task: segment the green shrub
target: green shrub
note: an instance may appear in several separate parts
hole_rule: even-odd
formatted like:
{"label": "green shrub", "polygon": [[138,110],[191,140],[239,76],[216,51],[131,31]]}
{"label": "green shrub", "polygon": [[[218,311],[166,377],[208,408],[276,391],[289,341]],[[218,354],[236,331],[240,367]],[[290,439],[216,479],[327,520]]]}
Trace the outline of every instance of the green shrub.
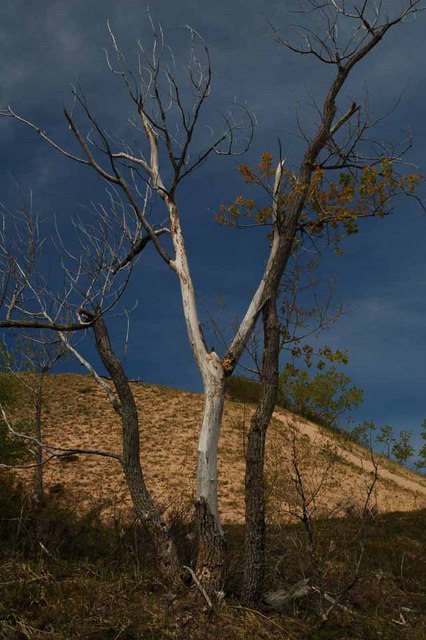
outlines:
{"label": "green shrub", "polygon": [[306,369],[297,369],[291,365],[287,365],[280,376],[279,385],[279,402],[281,406],[288,406],[294,413],[328,427],[336,428],[342,415],[359,406],[362,401],[363,391],[351,384],[350,377],[339,371],[333,366],[326,370],[321,370],[313,375]]}
{"label": "green shrub", "polygon": [[[351,379],[333,366],[326,370],[322,370],[311,376],[308,370],[297,369],[287,364],[280,376],[277,401],[277,406],[292,411],[296,414],[325,426],[337,428],[339,418],[352,409],[358,407],[362,400],[363,391],[351,384]],[[240,376],[232,376],[227,381],[227,393],[231,400],[248,403],[258,403],[260,396],[260,383],[256,380]]]}
{"label": "green shrub", "polygon": [[232,376],[226,380],[226,391],[230,399],[237,402],[250,403],[258,403],[260,396],[260,385],[258,381],[241,376]]}

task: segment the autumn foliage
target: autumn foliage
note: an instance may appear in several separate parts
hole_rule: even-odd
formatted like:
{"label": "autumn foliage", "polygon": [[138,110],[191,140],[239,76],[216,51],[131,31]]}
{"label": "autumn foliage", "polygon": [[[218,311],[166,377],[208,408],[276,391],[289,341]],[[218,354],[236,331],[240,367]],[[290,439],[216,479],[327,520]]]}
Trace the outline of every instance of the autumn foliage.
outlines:
{"label": "autumn foliage", "polygon": [[[309,184],[298,183],[297,175],[284,165],[282,183],[279,198],[280,223],[285,224],[286,214],[294,198],[303,190],[307,191],[306,205],[299,223],[299,232],[318,235],[325,231],[333,233],[333,240],[337,242],[344,236],[359,232],[359,219],[376,216],[381,217],[391,214],[396,196],[403,194],[413,196],[423,177],[420,173],[401,174],[397,170],[395,161],[384,159],[375,166],[365,166],[359,169],[340,172],[327,172],[318,165],[314,170]],[[276,169],[272,154],[268,151],[261,154],[260,161],[252,168],[244,164],[237,166],[245,184],[251,187],[261,187],[262,193],[268,196],[266,204],[259,205],[253,194],[247,197],[239,195],[231,204],[222,204],[216,216],[217,223],[231,227],[240,227],[271,224],[273,183]]]}

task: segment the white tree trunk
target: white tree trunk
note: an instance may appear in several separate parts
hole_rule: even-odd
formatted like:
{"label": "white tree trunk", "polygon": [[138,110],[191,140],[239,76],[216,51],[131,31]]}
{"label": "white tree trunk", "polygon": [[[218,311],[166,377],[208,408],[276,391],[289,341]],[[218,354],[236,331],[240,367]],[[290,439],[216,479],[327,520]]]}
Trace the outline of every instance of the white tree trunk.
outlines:
{"label": "white tree trunk", "polygon": [[171,233],[177,258],[171,265],[176,272],[180,283],[184,315],[190,342],[203,382],[205,397],[203,416],[199,439],[198,454],[196,497],[197,501],[203,501],[214,519],[217,528],[222,534],[217,501],[217,449],[221,426],[224,402],[225,388],[225,377],[223,365],[218,355],[214,352],[208,353],[198,318],[196,301],[185,248],[178,210],[174,202],[168,202],[171,224]]}
{"label": "white tree trunk", "polygon": [[194,290],[189,268],[177,207],[174,202],[168,201],[168,205],[171,224],[171,234],[175,251],[175,260],[171,262],[171,266],[176,272],[180,283],[184,315],[190,342],[203,382],[205,399],[202,423],[199,437],[196,494],[196,518],[198,534],[196,573],[198,579],[211,597],[216,600],[222,592],[225,573],[225,550],[224,537],[218,509],[217,488],[217,451],[222,419],[225,391],[225,369],[218,355],[207,350],[198,316]]}
{"label": "white tree trunk", "polygon": [[206,377],[204,384],[205,396],[203,416],[198,447],[197,483],[196,490],[196,501],[204,500],[217,524],[218,530],[222,533],[218,508],[217,491],[217,453],[223,413],[225,393],[225,379],[223,367],[217,355],[213,352],[210,356],[211,371]]}

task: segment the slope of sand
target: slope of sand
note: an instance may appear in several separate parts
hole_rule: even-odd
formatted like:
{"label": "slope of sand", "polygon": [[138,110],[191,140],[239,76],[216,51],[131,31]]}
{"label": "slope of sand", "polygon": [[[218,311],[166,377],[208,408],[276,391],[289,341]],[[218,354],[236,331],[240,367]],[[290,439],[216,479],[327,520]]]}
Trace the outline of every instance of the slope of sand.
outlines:
{"label": "slope of sand", "polygon": [[[383,459],[378,459],[377,479],[370,452],[307,421],[303,422],[286,412],[277,410],[270,429],[267,446],[268,506],[269,518],[285,518],[299,509],[300,493],[294,481],[295,459],[303,480],[305,494],[309,496],[309,507],[313,515],[364,508],[367,495],[371,493],[368,507],[383,511],[410,510],[426,507],[426,478],[407,469]],[[203,399],[201,395],[154,385],[132,383],[140,417],[141,457],[148,487],[165,510],[174,504],[189,504],[193,495],[198,428],[200,422]],[[43,408],[44,440],[52,446],[98,449],[121,453],[121,424],[101,389],[89,377],[71,374],[47,376]],[[113,460],[95,456],[80,455],[56,460],[45,467],[45,488],[86,510],[102,504],[106,516],[130,513],[130,501],[120,464]],[[220,508],[224,522],[242,523],[243,519],[244,443],[253,407],[228,401],[225,408],[224,425],[220,443],[219,464]],[[31,472],[26,471],[21,474],[28,478]]]}

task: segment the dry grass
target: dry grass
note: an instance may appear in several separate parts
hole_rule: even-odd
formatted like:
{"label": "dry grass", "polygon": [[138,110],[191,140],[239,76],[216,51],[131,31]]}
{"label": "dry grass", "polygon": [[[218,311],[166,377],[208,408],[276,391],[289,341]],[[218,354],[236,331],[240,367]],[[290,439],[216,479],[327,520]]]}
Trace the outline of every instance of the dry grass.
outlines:
{"label": "dry grass", "polygon": [[[319,601],[316,590],[300,601],[292,603],[280,614],[265,606],[255,610],[241,605],[239,598],[243,549],[243,527],[232,525],[225,527],[228,544],[228,578],[225,587],[227,597],[217,615],[208,615],[202,607],[194,606],[194,592],[185,590],[172,593],[162,583],[155,566],[151,547],[143,527],[102,523],[94,512],[81,518],[71,509],[59,505],[54,497],[39,504],[30,501],[5,472],[0,487],[0,638],[7,640],[119,640],[173,640],[255,640],[343,640],[424,640],[426,631],[426,602],[424,588],[426,540],[426,511],[388,514],[365,519],[362,537],[365,550],[358,580],[322,630],[318,633]],[[360,552],[355,539],[361,530],[359,517],[316,520],[316,556],[326,570],[321,583],[325,593],[336,596],[352,578],[355,555]],[[317,583],[303,527],[291,523],[268,528],[267,587],[289,588],[304,576]]]}

